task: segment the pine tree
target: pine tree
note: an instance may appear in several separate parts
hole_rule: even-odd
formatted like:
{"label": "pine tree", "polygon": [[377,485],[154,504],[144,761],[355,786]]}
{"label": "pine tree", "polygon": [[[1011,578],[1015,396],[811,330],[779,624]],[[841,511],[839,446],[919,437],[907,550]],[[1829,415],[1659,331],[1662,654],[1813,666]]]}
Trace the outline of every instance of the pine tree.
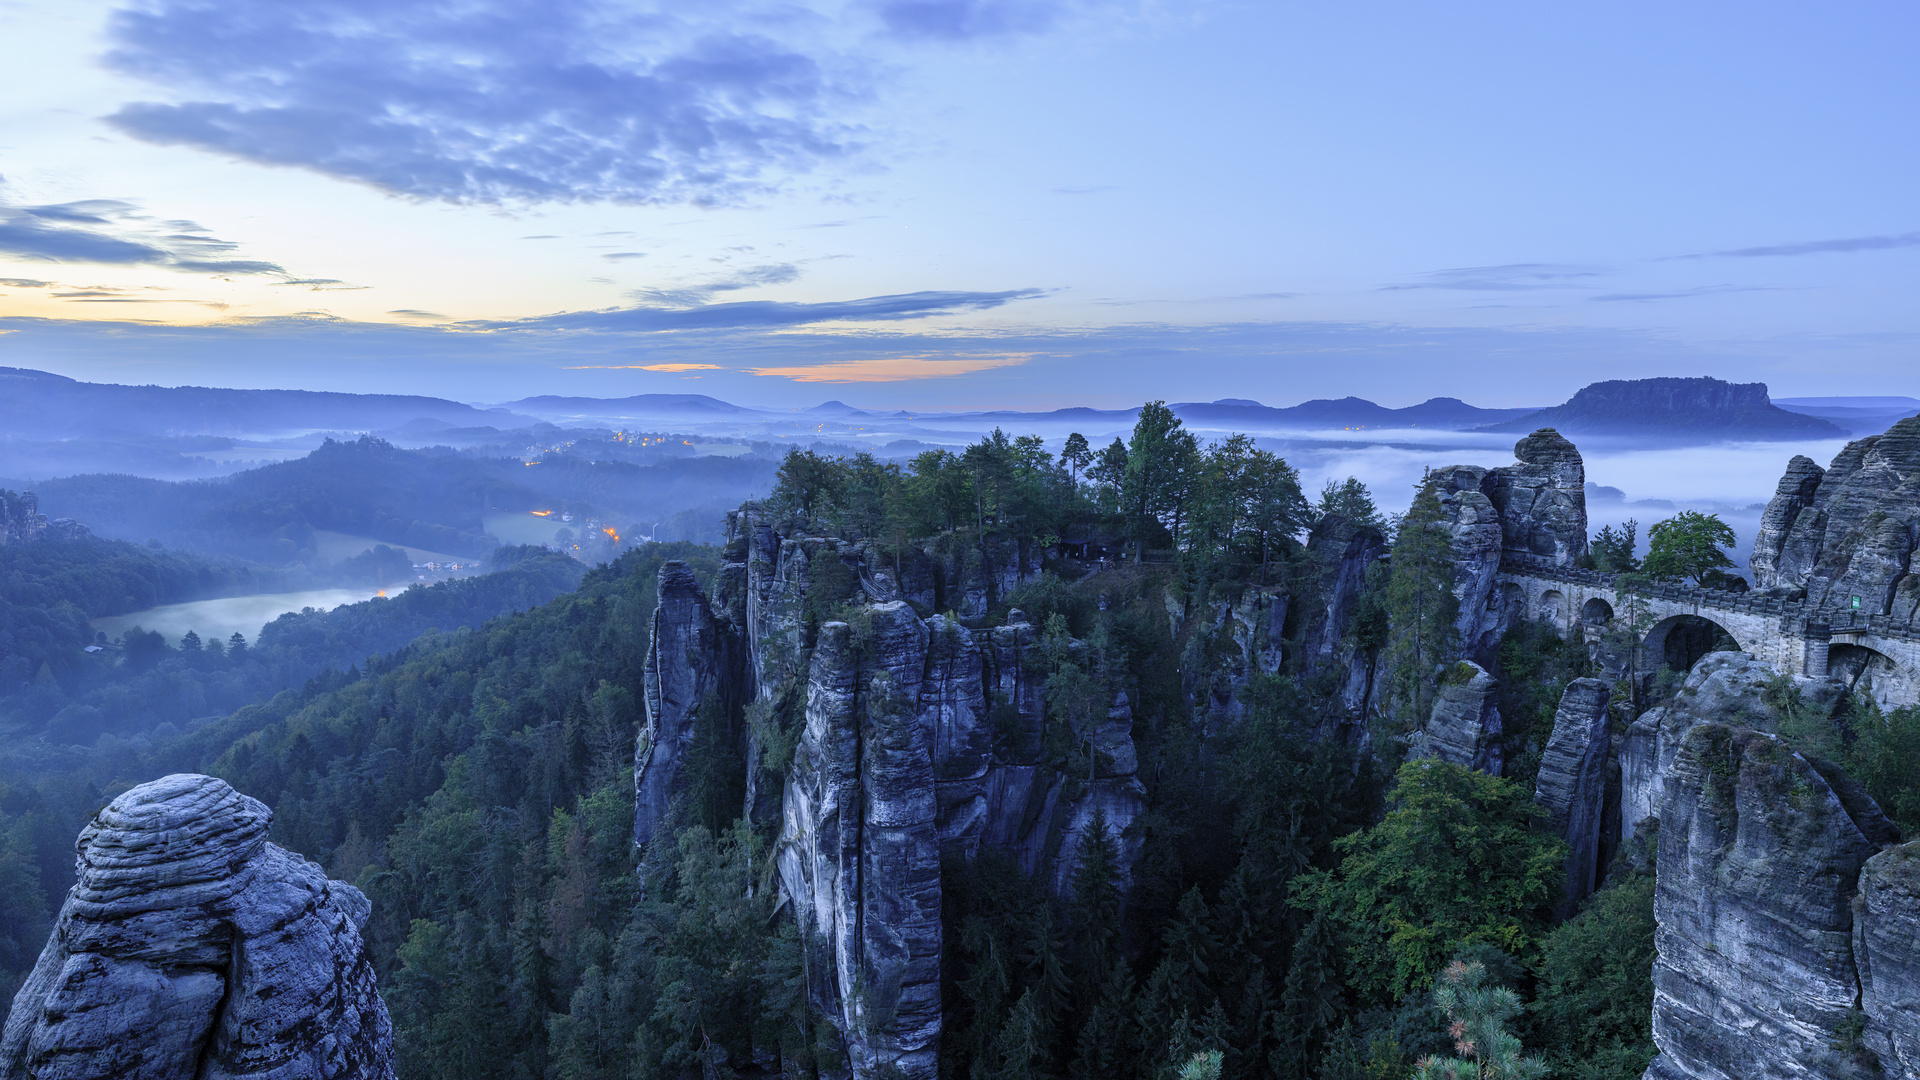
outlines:
{"label": "pine tree", "polygon": [[1277,1076],[1305,1078],[1308,1064],[1319,1057],[1327,1035],[1343,1017],[1345,989],[1340,973],[1340,950],[1336,928],[1324,912],[1316,912],[1302,936],[1296,941],[1283,990],[1280,1032],[1282,1044],[1270,1059]]}
{"label": "pine tree", "polygon": [[1538,1080],[1548,1074],[1543,1060],[1524,1056],[1520,1040],[1506,1029],[1506,1021],[1519,1014],[1522,1008],[1518,995],[1508,988],[1486,985],[1486,968],[1479,961],[1453,961],[1443,973],[1434,990],[1434,1003],[1450,1020],[1449,1030],[1459,1057],[1428,1056],[1417,1063],[1411,1080]]}
{"label": "pine tree", "polygon": [[1459,608],[1454,589],[1454,559],[1445,510],[1438,498],[1438,480],[1429,474],[1419,487],[1414,502],[1396,530],[1386,597],[1390,635],[1388,657],[1392,689],[1402,717],[1417,724],[1424,721],[1434,698],[1437,668],[1456,653],[1457,633],[1453,624]]}

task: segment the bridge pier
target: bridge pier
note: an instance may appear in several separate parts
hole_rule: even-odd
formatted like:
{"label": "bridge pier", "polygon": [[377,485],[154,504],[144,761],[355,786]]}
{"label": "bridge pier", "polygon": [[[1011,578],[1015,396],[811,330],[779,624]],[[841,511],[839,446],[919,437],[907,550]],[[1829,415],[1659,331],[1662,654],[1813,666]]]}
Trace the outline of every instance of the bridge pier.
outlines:
{"label": "bridge pier", "polygon": [[1804,639],[1803,674],[1815,678],[1826,678],[1829,673],[1830,647],[1832,634],[1829,624],[1809,621],[1806,625]]}

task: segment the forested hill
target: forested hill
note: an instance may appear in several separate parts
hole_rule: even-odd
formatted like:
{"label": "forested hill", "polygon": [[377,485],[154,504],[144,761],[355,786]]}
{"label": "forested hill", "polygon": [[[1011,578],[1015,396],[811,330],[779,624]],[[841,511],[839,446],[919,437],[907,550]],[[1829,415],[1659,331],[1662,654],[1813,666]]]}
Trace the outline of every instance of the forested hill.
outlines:
{"label": "forested hill", "polygon": [[431,397],[306,391],[144,386],[90,383],[32,369],[0,368],[0,426],[16,437],[91,438],[106,432],[169,434],[181,432],[227,435],[261,435],[288,431],[385,429],[423,418],[465,426],[532,422],[502,409],[485,410],[456,402]]}
{"label": "forested hill", "polygon": [[[425,813],[449,847],[420,870],[438,875],[458,864],[457,879],[477,869],[471,847],[487,843],[498,822],[469,834],[429,806],[456,811],[473,800],[458,789],[434,796],[449,780],[474,774],[486,779],[485,806],[526,807],[544,839],[548,806],[567,806],[630,756],[641,649],[651,609],[654,572],[664,556],[701,557],[694,548],[639,551],[588,574],[579,591],[547,600],[578,578],[578,563],[553,554],[531,554],[499,573],[453,582],[331,612],[285,616],[242,653],[173,653],[150,669],[150,682],[126,687],[109,709],[203,685],[257,671],[267,676],[323,659],[334,671],[185,733],[173,725],[129,737],[109,734],[82,747],[13,736],[0,749],[0,952],[7,998],[31,964],[73,875],[73,835],[104,801],[138,783],[176,771],[225,772],[276,808],[276,838],[333,866],[337,875],[353,880],[371,859],[387,867],[387,837],[406,820]],[[480,625],[421,637],[385,657],[367,658],[369,648],[463,620]],[[386,909],[405,935],[408,918],[429,908],[403,891]],[[372,846],[332,857],[348,835],[371,838]],[[530,600],[546,601],[526,614],[483,621]],[[248,699],[264,699],[273,688],[251,687]],[[460,756],[476,753],[478,768],[472,774]],[[621,851],[631,827],[630,814],[620,825]]]}
{"label": "forested hill", "polygon": [[198,718],[227,713],[332,669],[345,671],[373,656],[397,649],[430,629],[451,630],[542,604],[573,587],[586,568],[570,557],[537,548],[515,547],[496,550],[491,573],[419,587],[327,611],[310,609],[285,614],[266,626],[252,643],[237,633],[229,640],[192,634],[176,647],[160,634],[132,627],[112,649],[85,651],[96,638],[83,613],[64,601],[47,607],[0,606],[0,731],[67,744],[90,745],[102,736],[139,737],[162,725],[183,726]]}
{"label": "forested hill", "polygon": [[122,475],[87,475],[43,482],[37,488],[46,510],[85,522],[98,534],[140,541],[155,538],[172,547],[228,554],[273,564],[313,559],[313,532],[327,530],[454,555],[479,557],[499,542],[486,534],[485,516],[491,511],[525,512],[570,500],[650,523],[668,515],[662,509],[723,504],[765,489],[775,463],[753,458],[700,457],[665,465],[640,465],[554,456],[529,466],[519,459],[475,458],[443,449],[405,450],[373,437],[344,442],[329,440],[307,457],[210,480],[169,482]]}

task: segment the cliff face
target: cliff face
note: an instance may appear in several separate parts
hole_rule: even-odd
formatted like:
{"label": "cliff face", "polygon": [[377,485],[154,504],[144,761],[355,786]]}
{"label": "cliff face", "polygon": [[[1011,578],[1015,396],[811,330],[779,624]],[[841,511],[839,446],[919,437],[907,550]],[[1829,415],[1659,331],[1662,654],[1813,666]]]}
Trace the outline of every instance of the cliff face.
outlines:
{"label": "cliff face", "polygon": [[1415,756],[1431,756],[1496,776],[1502,775],[1504,762],[1500,743],[1503,727],[1497,707],[1498,681],[1475,663],[1460,660],[1443,679],[1428,723],[1416,736],[1413,747]]}
{"label": "cliff face", "polygon": [[[917,615],[943,597],[985,610],[1016,578],[992,556],[939,561],[937,550],[882,560],[867,544],[781,533],[752,505],[730,517],[731,539],[709,604],[683,565],[665,566],[647,670],[647,715],[637,752],[637,838],[654,839],[679,784],[694,711],[707,699],[724,714],[741,702],[750,817],[779,824],[779,884],[804,931],[814,1004],[837,1021],[855,1074],[934,1077],[941,1020],[941,860],[998,849],[1061,896],[1068,891],[1080,842],[1099,815],[1119,842],[1123,872],[1138,854],[1138,841],[1123,835],[1144,807],[1126,695],[1100,689],[1072,719],[1050,718],[1045,698],[1047,667],[1040,632],[1016,609],[1001,626],[973,630],[944,615]],[[798,730],[789,766],[779,773],[764,768],[779,732]],[[1258,665],[1264,640],[1226,627],[1245,661]],[[1064,772],[1055,756],[1061,743],[1077,747],[1086,772]],[[1048,646],[1084,658],[1086,646],[1069,641]]]}
{"label": "cliff face", "polygon": [[1805,598],[1810,605],[1851,612],[1853,597],[1860,597],[1862,613],[1886,616],[1897,626],[1920,627],[1920,576],[1912,573],[1916,548],[1920,548],[1920,416],[1897,421],[1886,433],[1849,443],[1825,471],[1803,456],[1793,459],[1765,513],[1750,565],[1758,587]]}
{"label": "cliff face", "polygon": [[[1353,522],[1335,513],[1322,518],[1309,535],[1308,549],[1319,575],[1312,596],[1299,602],[1304,626],[1302,633],[1302,667],[1310,676],[1330,669],[1341,674],[1341,703],[1349,716],[1361,717],[1371,700],[1373,685],[1373,658],[1355,647],[1349,635],[1369,570],[1386,552],[1386,538],[1379,529]],[[1287,614],[1286,608],[1269,608],[1268,641],[1277,643],[1281,635],[1272,620],[1275,615],[1283,627]],[[1271,656],[1269,671],[1278,670],[1278,652]]]}
{"label": "cliff face", "polygon": [[[1769,735],[1711,722],[1695,726],[1683,738],[1666,781],[1661,807],[1657,881],[1654,1037],[1660,1052],[1646,1074],[1649,1080],[1761,1080],[1844,1076],[1843,1029],[1862,994],[1854,946],[1854,895],[1863,864],[1897,835],[1868,798]],[[1906,1017],[1868,1013],[1870,1023],[1908,1025]]]}
{"label": "cliff face", "polygon": [[0,1045],[0,1075],[7,1079],[98,1078],[392,1078],[390,1025],[359,935],[371,908],[359,890],[326,877],[319,867],[266,841],[270,811],[213,777],[179,774],[136,787],[112,801],[79,835],[77,878],[38,965],[16,996]]}
{"label": "cliff face", "polygon": [[1542,758],[1536,783],[1535,799],[1546,812],[1541,823],[1547,831],[1564,839],[1568,845],[1565,892],[1558,914],[1569,918],[1595,887],[1601,841],[1601,824],[1605,807],[1607,754],[1610,748],[1609,684],[1597,679],[1585,678],[1572,681],[1564,692]]}
{"label": "cliff face", "polygon": [[1854,905],[1854,954],[1860,982],[1862,1008],[1869,1020],[1863,1039],[1889,1076],[1920,1076],[1920,841],[1880,852],[1864,864]]}
{"label": "cliff face", "polygon": [[16,492],[0,489],[0,544],[27,542],[43,539],[75,539],[90,534],[87,528],[69,519],[58,519],[50,521],[39,511],[38,498],[34,492]]}

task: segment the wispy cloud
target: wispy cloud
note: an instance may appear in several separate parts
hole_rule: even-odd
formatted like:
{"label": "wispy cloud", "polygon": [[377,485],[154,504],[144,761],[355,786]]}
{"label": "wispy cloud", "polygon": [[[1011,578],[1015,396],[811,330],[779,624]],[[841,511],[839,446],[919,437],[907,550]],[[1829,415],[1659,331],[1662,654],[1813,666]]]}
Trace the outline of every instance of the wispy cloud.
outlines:
{"label": "wispy cloud", "polygon": [[1920,247],[1920,232],[1909,233],[1800,242],[1742,248],[1669,257],[1675,259],[1781,257],[1835,253],[1846,253]]}
{"label": "wispy cloud", "polygon": [[1597,295],[1587,299],[1599,302],[1647,302],[1691,298],[1736,292],[1779,291],[1777,287],[1763,286],[1740,286],[1729,284],[1717,284],[1663,292],[1629,293],[1616,293]]}
{"label": "wispy cloud", "polygon": [[809,303],[770,301],[743,301],[684,307],[648,306],[592,312],[573,312],[509,321],[476,322],[464,324],[474,329],[503,330],[576,330],[610,332],[651,332],[680,330],[765,329],[833,322],[888,322],[996,308],[1014,301],[1042,296],[1045,290],[1024,289],[995,292],[927,291],[850,300]]}
{"label": "wispy cloud", "polygon": [[659,363],[644,365],[577,365],[569,366],[564,370],[639,370],[666,373],[682,373],[692,371],[725,370],[721,365],[702,363]]}
{"label": "wispy cloud", "polygon": [[921,355],[868,358],[810,365],[750,368],[751,374],[784,378],[800,383],[847,383],[892,382],[951,377],[1027,363],[1031,356],[1018,354],[991,356],[955,356]]}
{"label": "wispy cloud", "polygon": [[0,278],[0,287],[25,288],[45,288],[53,286],[53,282],[24,278]]}
{"label": "wispy cloud", "polygon": [[1420,280],[1382,286],[1380,291],[1419,290],[1424,289],[1474,291],[1523,291],[1583,288],[1577,281],[1601,276],[1604,271],[1593,267],[1538,263],[1525,263],[1478,267],[1451,268],[1419,275]]}
{"label": "wispy cloud", "polygon": [[156,219],[144,214],[136,203],[114,199],[95,199],[56,204],[26,205],[0,202],[0,255],[43,262],[154,266],[207,274],[282,274],[284,269],[272,262],[228,258],[240,245],[213,237],[208,230],[192,222]]}
{"label": "wispy cloud", "polygon": [[798,267],[786,262],[745,267],[706,277],[673,287],[655,287],[635,290],[629,294],[634,299],[655,305],[690,307],[708,303],[714,294],[765,286],[791,283],[801,277]]}

